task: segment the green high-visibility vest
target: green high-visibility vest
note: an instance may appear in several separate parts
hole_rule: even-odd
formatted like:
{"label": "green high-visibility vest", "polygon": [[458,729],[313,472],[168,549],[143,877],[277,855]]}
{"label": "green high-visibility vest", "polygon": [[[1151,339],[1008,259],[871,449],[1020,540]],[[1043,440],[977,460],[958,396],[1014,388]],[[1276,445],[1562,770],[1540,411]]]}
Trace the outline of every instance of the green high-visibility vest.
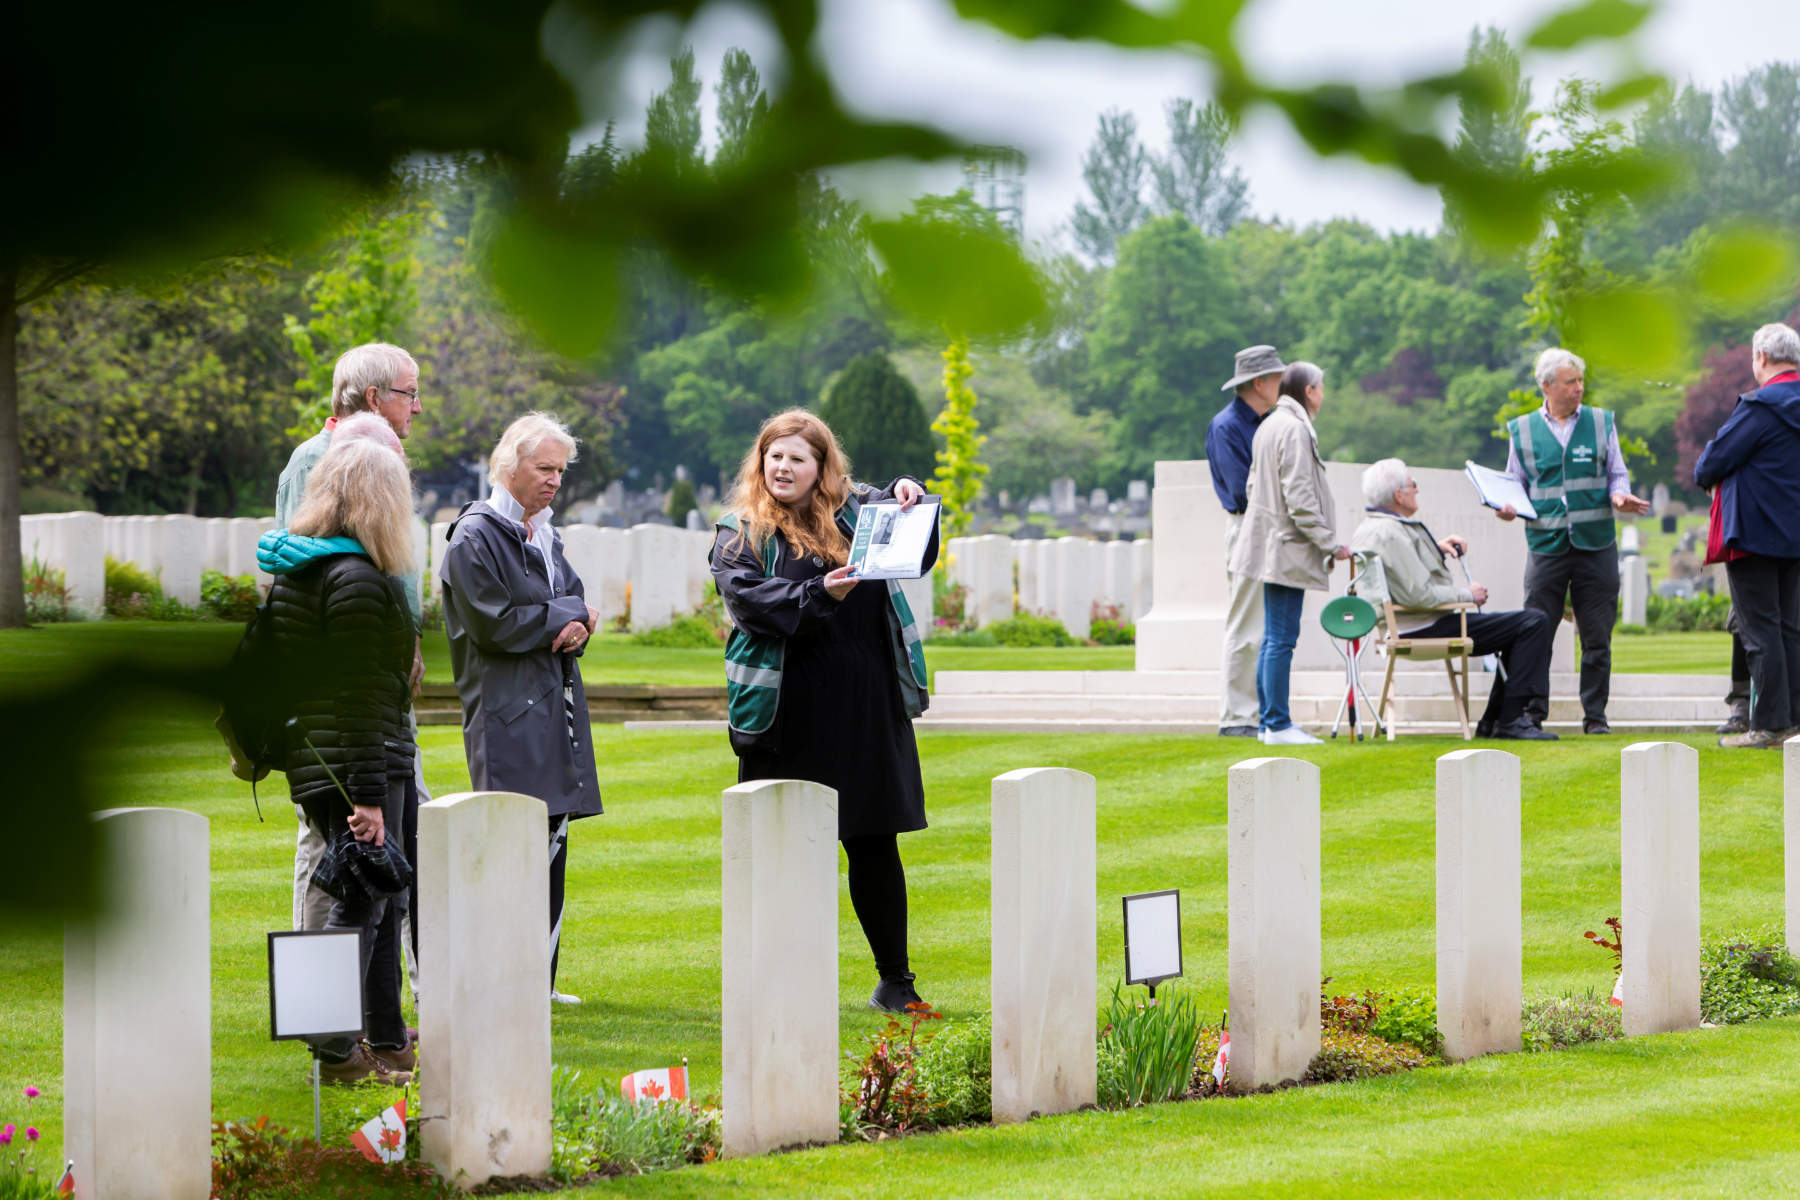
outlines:
{"label": "green high-visibility vest", "polygon": [[[733,731],[751,736],[771,729],[777,716],[785,659],[786,639],[752,633],[735,624],[725,644],[728,722]],[[908,718],[917,718],[928,706],[927,673],[920,630],[898,580],[887,580],[889,605],[886,616],[898,683]],[[771,534],[758,548],[765,575],[773,577],[782,551],[783,542]],[[853,534],[861,505],[853,495],[835,517],[847,536]],[[718,526],[736,533],[741,529],[736,513],[725,513]]]}
{"label": "green high-visibility vest", "polygon": [[1601,550],[1615,543],[1615,528],[1605,459],[1612,436],[1614,417],[1608,410],[1583,406],[1566,445],[1559,443],[1541,408],[1507,422],[1515,453],[1527,476],[1527,492],[1539,516],[1527,522],[1527,543],[1533,553],[1559,555],[1571,549]]}

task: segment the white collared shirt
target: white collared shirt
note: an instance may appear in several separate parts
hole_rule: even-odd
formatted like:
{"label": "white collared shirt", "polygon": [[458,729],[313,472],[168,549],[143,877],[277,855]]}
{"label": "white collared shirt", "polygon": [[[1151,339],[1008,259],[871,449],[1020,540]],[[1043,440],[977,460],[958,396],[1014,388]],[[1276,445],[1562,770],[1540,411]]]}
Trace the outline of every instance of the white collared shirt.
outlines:
{"label": "white collared shirt", "polygon": [[546,507],[527,521],[523,506],[501,485],[496,484],[489,500],[490,506],[502,516],[525,527],[527,544],[537,551],[542,559],[552,594],[557,594],[556,578],[552,560],[553,536],[551,525],[553,509]]}

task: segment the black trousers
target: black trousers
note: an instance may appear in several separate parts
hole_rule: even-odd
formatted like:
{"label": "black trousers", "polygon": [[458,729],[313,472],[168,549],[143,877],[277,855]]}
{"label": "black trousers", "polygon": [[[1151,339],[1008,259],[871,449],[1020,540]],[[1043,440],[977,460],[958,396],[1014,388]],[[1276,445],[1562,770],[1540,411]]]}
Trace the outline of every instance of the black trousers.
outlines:
{"label": "black trousers", "polygon": [[[1552,626],[1540,611],[1528,608],[1511,612],[1467,614],[1467,629],[1474,642],[1473,655],[1498,654],[1505,669],[1504,678],[1497,672],[1480,723],[1492,727],[1508,725],[1529,711],[1530,704],[1547,701]],[[1462,617],[1451,613],[1408,635],[1433,638],[1458,636]]]}
{"label": "black trousers", "polygon": [[907,900],[904,871],[894,834],[842,838],[848,865],[848,884],[852,904],[872,952],[878,973],[887,978],[908,972]]}
{"label": "black trousers", "polygon": [[560,957],[560,940],[564,910],[568,831],[571,818],[566,814],[548,816],[549,845],[548,843],[550,926],[550,981],[553,991]]}
{"label": "black trousers", "polygon": [[[1572,606],[1581,647],[1580,697],[1586,722],[1605,722],[1610,689],[1611,637],[1618,610],[1619,582],[1617,546],[1613,545],[1600,550],[1572,549],[1561,555],[1529,554],[1525,580],[1525,607],[1543,612],[1553,633],[1567,603]],[[1547,689],[1543,699],[1527,705],[1526,713],[1539,725],[1548,714]]]}
{"label": "black trousers", "polygon": [[1735,612],[1752,682],[1751,729],[1779,732],[1800,723],[1800,559],[1751,556],[1726,563]]}
{"label": "black trousers", "polygon": [[[372,901],[363,896],[334,902],[324,925],[325,930],[360,930],[364,997],[364,1032],[371,1045],[388,1048],[404,1048],[409,1041],[402,1011],[402,973],[399,930],[402,904],[390,898]],[[383,810],[385,836],[404,838],[408,795],[413,795],[416,809],[413,777],[391,779]],[[306,1039],[318,1057],[340,1062],[351,1054],[355,1040],[347,1037]]]}
{"label": "black trousers", "polygon": [[1725,699],[1733,714],[1748,713],[1751,691],[1751,684],[1748,661],[1737,621],[1735,602],[1728,613],[1727,628],[1732,636],[1731,675],[1730,689]]}

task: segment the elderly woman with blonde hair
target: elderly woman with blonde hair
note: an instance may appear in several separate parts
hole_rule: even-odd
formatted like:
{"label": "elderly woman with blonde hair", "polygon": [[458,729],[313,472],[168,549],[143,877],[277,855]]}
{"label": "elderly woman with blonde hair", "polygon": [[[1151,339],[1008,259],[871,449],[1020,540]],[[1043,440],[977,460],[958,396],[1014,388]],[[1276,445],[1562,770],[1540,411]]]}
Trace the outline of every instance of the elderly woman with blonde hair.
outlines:
{"label": "elderly woman with blonde hair", "polygon": [[583,583],[566,558],[549,508],[576,453],[576,441],[561,421],[536,411],[516,420],[504,432],[490,459],[491,497],[467,504],[450,527],[441,576],[444,617],[463,715],[464,744],[473,788],[533,795],[546,804],[550,873],[550,999],[556,1003],[580,1003],[579,998],[556,990],[570,821],[602,812],[585,694],[578,664],[600,615],[586,604]]}
{"label": "elderly woman with blonde hair", "polygon": [[[385,860],[397,859],[414,772],[415,746],[408,717],[414,630],[397,576],[412,568],[410,479],[402,459],[376,440],[351,438],[333,446],[312,470],[303,501],[286,529],[270,531],[258,543],[259,566],[274,577],[269,597],[273,635],[284,668],[270,686],[282,688],[284,710],[292,713],[283,763],[293,801],[322,843],[347,856],[353,841],[386,850]],[[322,922],[325,930],[361,930],[366,1042],[344,1037],[309,1039],[325,1082],[350,1083],[370,1077],[406,1083],[415,1058],[401,1010],[398,916],[405,877],[382,889],[344,888],[326,880],[339,877],[321,862],[307,876],[334,898]]]}

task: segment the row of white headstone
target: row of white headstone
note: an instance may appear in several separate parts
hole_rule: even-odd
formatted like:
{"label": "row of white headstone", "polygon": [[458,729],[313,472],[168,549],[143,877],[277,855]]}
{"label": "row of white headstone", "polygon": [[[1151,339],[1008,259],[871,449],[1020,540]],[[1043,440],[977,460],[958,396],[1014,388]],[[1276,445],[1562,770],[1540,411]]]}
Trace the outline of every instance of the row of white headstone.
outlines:
{"label": "row of white headstone", "polygon": [[[101,917],[68,929],[64,981],[65,1150],[84,1194],[126,1198],[202,1195],[209,1175],[210,1059],[209,839],[205,819],[178,810],[135,808],[97,815],[110,868]],[[472,1187],[495,1175],[541,1174],[549,1166],[551,1040],[542,982],[548,971],[548,904],[543,890],[516,886],[546,870],[540,802],[504,792],[443,796],[420,810],[422,1153],[446,1175]],[[722,1129],[725,1154],[746,1156],[797,1143],[835,1141],[838,1128],[837,800],[832,789],[801,781],[760,781],[727,789],[722,804]],[[992,781],[991,956],[993,1117],[1003,1122],[1076,1109],[1096,1099],[1096,784],[1092,776],[1058,767],[1012,771]],[[1320,771],[1305,760],[1259,757],[1231,767],[1228,780],[1228,967],[1232,1087],[1242,1092],[1300,1077],[1320,1048]],[[1520,760],[1502,751],[1479,749],[1446,753],[1436,764],[1437,994],[1439,1028],[1451,1059],[1520,1050],[1522,979]],[[1699,1025],[1698,754],[1686,744],[1659,742],[1626,747],[1620,760],[1624,1030],[1633,1036]],[[1785,844],[1800,845],[1800,737],[1786,745]],[[1786,928],[1800,928],[1800,870],[1788,856]]]}
{"label": "row of white headstone", "polygon": [[1084,538],[1016,539],[1000,535],[950,538],[947,543],[949,581],[965,587],[964,614],[977,627],[990,625],[1021,612],[1054,616],[1075,637],[1087,639],[1096,605],[1117,608],[1120,621],[1136,622],[1152,605],[1152,542],[1148,539],[1102,542]]}

